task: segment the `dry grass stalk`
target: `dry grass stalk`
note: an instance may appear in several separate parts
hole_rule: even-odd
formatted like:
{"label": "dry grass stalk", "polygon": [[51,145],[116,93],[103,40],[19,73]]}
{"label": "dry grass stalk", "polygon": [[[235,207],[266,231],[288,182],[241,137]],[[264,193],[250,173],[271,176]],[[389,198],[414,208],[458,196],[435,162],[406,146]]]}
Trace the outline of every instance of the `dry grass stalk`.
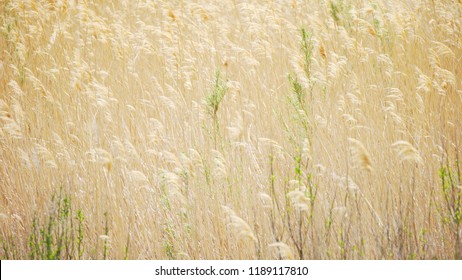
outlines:
{"label": "dry grass stalk", "polygon": [[348,138],[348,140],[351,146],[350,147],[350,151],[352,155],[353,163],[354,167],[360,168],[367,171],[372,171],[372,166],[371,162],[370,155],[364,146],[360,141],[353,138]]}

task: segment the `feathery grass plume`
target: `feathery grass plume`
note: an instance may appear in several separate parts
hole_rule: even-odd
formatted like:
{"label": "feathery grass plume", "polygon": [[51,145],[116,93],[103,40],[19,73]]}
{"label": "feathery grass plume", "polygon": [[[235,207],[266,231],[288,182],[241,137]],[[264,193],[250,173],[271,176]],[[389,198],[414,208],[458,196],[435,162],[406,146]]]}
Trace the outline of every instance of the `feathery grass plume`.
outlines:
{"label": "feathery grass plume", "polygon": [[134,170],[127,172],[127,173],[129,180],[134,186],[139,187],[148,187],[150,182],[144,173],[138,170]]}
{"label": "feathery grass plume", "polygon": [[58,160],[62,159],[65,161],[63,162],[74,164],[75,162],[73,160],[67,145],[66,145],[61,137],[58,133],[54,132],[52,134],[53,141],[55,145],[57,151],[56,156]]}
{"label": "feathery grass plume", "polygon": [[393,143],[392,146],[397,152],[401,162],[407,161],[414,162],[418,164],[422,164],[423,160],[419,152],[413,145],[406,141],[402,140]]}
{"label": "feathery grass plume", "polygon": [[342,117],[346,123],[350,125],[351,126],[352,126],[356,125],[358,121],[357,120],[355,117],[350,114],[345,113],[345,114],[342,115]]}
{"label": "feathery grass plume", "polygon": [[353,21],[357,27],[359,32],[363,34],[369,34],[373,36],[375,36],[377,35],[375,30],[373,26],[367,21],[360,18],[355,18]]}
{"label": "feathery grass plume", "polygon": [[128,156],[133,160],[139,160],[140,158],[139,154],[136,148],[133,144],[129,139],[125,139],[124,144],[125,151],[126,151]]}
{"label": "feathery grass plume", "polygon": [[176,255],[179,260],[190,260],[192,259],[190,255],[185,252],[178,252]]}
{"label": "feathery grass plume", "polygon": [[112,241],[108,234],[108,232],[107,223],[105,227],[105,232],[106,234],[99,235],[99,239],[103,241],[103,258],[106,259],[107,259],[108,250],[110,249],[111,245],[111,241]]}
{"label": "feathery grass plume", "polygon": [[348,138],[348,142],[350,143],[350,152],[352,156],[353,162],[354,167],[364,169],[362,170],[372,171],[372,169],[371,158],[369,153],[364,146],[359,140],[352,138]]}
{"label": "feathery grass plume", "polygon": [[300,186],[300,187],[287,193],[287,195],[290,201],[295,208],[301,212],[305,211],[308,212],[309,210],[309,206],[310,200],[307,196],[308,192],[305,186]]}
{"label": "feathery grass plume", "polygon": [[110,237],[107,235],[99,235],[99,239],[103,240],[105,242],[110,240]]}
{"label": "feathery grass plume", "polygon": [[432,41],[433,45],[435,45],[431,48],[441,57],[446,58],[451,61],[454,61],[456,58],[456,56],[454,52],[445,44],[441,42],[437,41]]}
{"label": "feathery grass plume", "polygon": [[271,153],[274,157],[275,158],[282,161],[285,158],[286,152],[282,146],[277,142],[271,139],[267,138],[260,137],[259,139],[258,137],[258,152],[261,154],[266,154]]}
{"label": "feathery grass plume", "polygon": [[415,96],[417,104],[417,109],[421,115],[422,114],[423,114],[425,110],[425,104],[424,100],[421,95],[417,92],[416,91]]}
{"label": "feathery grass plume", "polygon": [[179,176],[176,173],[165,170],[161,170],[161,176],[169,189],[172,188],[178,189],[181,185],[181,180]]}
{"label": "feathery grass plume", "polygon": [[[305,88],[309,88],[310,84],[309,77],[307,77],[304,68],[304,62],[302,57],[300,56],[296,56],[292,58],[291,57],[290,62],[293,73],[289,74],[288,79],[289,77],[289,81],[292,85],[292,91],[296,94],[300,92]],[[291,100],[291,102],[297,101],[295,100]]]}
{"label": "feathery grass plume", "polygon": [[315,123],[316,127],[322,128],[326,128],[328,123],[327,119],[320,115],[316,114],[315,117]]}
{"label": "feathery grass plume", "polygon": [[2,130],[8,133],[12,138],[17,139],[21,139],[23,138],[23,134],[22,133],[21,128],[15,120],[11,118],[2,116],[0,119],[4,122]]}
{"label": "feathery grass plume", "polygon": [[[2,99],[0,99],[0,119],[3,123],[3,130],[7,132],[13,138],[17,139],[21,139],[23,136],[21,127],[15,119],[14,119],[10,110],[11,110],[7,103]],[[24,119],[24,116],[19,117]]]}
{"label": "feathery grass plume", "polygon": [[335,207],[332,209],[333,211],[336,215],[338,219],[342,220],[348,216],[347,208],[343,206],[338,206],[340,207]]}
{"label": "feathery grass plume", "polygon": [[434,69],[441,66],[441,63],[440,58],[434,49],[429,49],[428,54],[429,62],[431,67]]}
{"label": "feathery grass plume", "polygon": [[228,176],[228,169],[226,161],[223,155],[223,154],[216,150],[212,150],[213,162],[214,169],[213,170],[213,176],[218,180],[225,180]]}
{"label": "feathery grass plume", "polygon": [[442,88],[443,90],[447,88],[448,86],[449,85],[453,87],[457,86],[456,85],[456,76],[450,71],[446,69],[436,66],[435,67],[435,75],[438,80],[439,84]]}
{"label": "feathery grass plume", "polygon": [[172,167],[172,169],[178,169],[182,167],[181,163],[179,159],[174,153],[167,151],[162,151],[161,156],[162,158],[165,162],[166,163]]}
{"label": "feathery grass plume", "polygon": [[23,166],[27,168],[27,169],[31,169],[32,167],[31,161],[28,153],[23,150],[24,149],[18,148],[19,158],[21,159]]}
{"label": "feathery grass plume", "polygon": [[344,113],[346,109],[346,102],[345,97],[344,95],[340,95],[337,100],[336,107],[336,108],[340,113]]}
{"label": "feathery grass plume", "polygon": [[0,220],[7,220],[8,219],[8,215],[4,213],[0,213]]}
{"label": "feathery grass plume", "polygon": [[236,215],[234,211],[229,207],[225,206],[222,206],[222,209],[227,217],[227,225],[231,227],[236,233],[238,238],[241,239],[249,239],[255,242],[259,242],[258,241],[250,226],[243,219]]}
{"label": "feathery grass plume", "polygon": [[346,178],[345,176],[340,176],[335,173],[335,172],[331,172],[331,177],[336,184],[339,188],[348,190],[353,192],[358,191],[359,191],[359,187],[358,186],[350,177]]}
{"label": "feathery grass plume", "polygon": [[426,75],[417,67],[415,67],[418,76],[417,80],[418,78],[417,88],[416,88],[418,93],[428,93],[431,91],[432,87],[432,82],[431,78]]}
{"label": "feathery grass plume", "polygon": [[271,248],[276,248],[278,253],[281,257],[283,259],[288,260],[292,260],[294,259],[294,255],[291,248],[286,244],[282,242],[276,242],[268,245]]}
{"label": "feathery grass plume", "polygon": [[231,121],[231,126],[229,126],[227,127],[229,136],[231,141],[237,141],[242,138],[244,128],[243,127],[243,119],[241,115],[242,114],[237,114],[235,118]]}
{"label": "feathery grass plume", "polygon": [[170,98],[166,96],[161,96],[157,97],[159,98],[163,106],[172,110],[172,111],[176,110],[176,106],[174,101]]}
{"label": "feathery grass plume", "polygon": [[306,163],[312,160],[311,153],[310,144],[308,139],[306,138],[304,138],[302,145],[301,156],[301,160],[305,163]]}
{"label": "feathery grass plume", "polygon": [[327,68],[328,74],[328,78],[333,79],[335,79],[341,75],[346,69],[348,58],[344,56],[341,56],[335,53],[336,52],[331,52],[330,57],[332,57],[331,63],[330,61]]}
{"label": "feathery grass plume", "polygon": [[125,148],[123,144],[119,138],[115,136],[114,136],[111,142],[112,150],[114,155],[114,159],[115,161],[119,161],[125,164],[126,162],[127,164],[127,158]]}
{"label": "feathery grass plume", "polygon": [[259,195],[258,196],[260,200],[260,201],[264,208],[272,208],[272,201],[273,201],[271,197],[267,193],[261,192],[257,194]]}
{"label": "feathery grass plume", "polygon": [[432,87],[432,79],[427,76],[423,74],[421,70],[417,67],[416,66],[416,70],[418,77],[417,79],[418,81],[416,89],[416,97],[418,105],[419,112],[422,113],[424,112],[426,104],[425,105],[424,99],[421,94],[427,94],[431,91]]}
{"label": "feathery grass plume", "polygon": [[[356,105],[360,105],[361,103],[360,98],[359,100],[358,96],[351,92],[347,92],[345,96],[347,97],[349,102],[351,103],[349,104]],[[358,90],[357,94],[360,95],[360,93]]]}
{"label": "feathery grass plume", "polygon": [[17,97],[21,97],[25,96],[25,94],[19,85],[15,80],[10,80],[10,82],[8,84],[12,89],[15,96]]}
{"label": "feathery grass plume", "polygon": [[201,165],[203,164],[203,160],[200,154],[196,149],[190,148],[188,150],[189,157],[191,161],[194,165]]}
{"label": "feathery grass plume", "polygon": [[400,115],[398,113],[397,107],[397,103],[404,103],[404,95],[399,88],[388,88],[387,91],[387,95],[383,105],[383,109],[391,118],[397,126],[401,126],[404,122]]}
{"label": "feathery grass plume", "polygon": [[57,165],[54,157],[50,151],[44,146],[37,143],[35,143],[34,146],[35,153],[40,157],[44,164],[44,166],[48,167],[52,169],[57,169],[58,167],[58,165]]}
{"label": "feathery grass plume", "polygon": [[148,136],[150,141],[149,144],[153,145],[157,145],[161,143],[164,138],[165,140],[165,129],[163,124],[159,120],[154,118],[150,118],[149,121],[149,129]]}
{"label": "feathery grass plume", "polygon": [[181,168],[178,168],[178,170],[181,174],[186,175],[184,174],[192,175],[194,174],[193,170],[194,168],[194,164],[192,160],[188,155],[184,153],[180,153],[179,158],[179,159],[181,163]]}
{"label": "feathery grass plume", "polygon": [[113,158],[111,154],[107,151],[101,148],[94,148],[96,149],[91,149],[88,154],[90,157],[90,161],[93,162],[100,164],[106,167],[108,171],[110,171],[112,167],[113,162]]}
{"label": "feathery grass plume", "polygon": [[161,170],[161,174],[162,182],[163,183],[165,184],[166,188],[165,190],[169,198],[179,203],[179,207],[181,212],[186,213],[187,209],[183,206],[187,205],[187,199],[183,194],[181,189],[182,185],[181,179],[179,175],[173,172],[171,172],[167,170]]}
{"label": "feathery grass plume", "polygon": [[392,74],[393,74],[394,68],[393,62],[389,55],[387,54],[379,54],[377,57],[377,61],[379,65],[383,66],[385,69],[385,73],[387,77],[391,78]]}
{"label": "feathery grass plume", "polygon": [[388,88],[387,90],[387,94],[386,99],[388,99],[395,102],[403,102],[404,100],[404,95],[400,89],[398,88]]}

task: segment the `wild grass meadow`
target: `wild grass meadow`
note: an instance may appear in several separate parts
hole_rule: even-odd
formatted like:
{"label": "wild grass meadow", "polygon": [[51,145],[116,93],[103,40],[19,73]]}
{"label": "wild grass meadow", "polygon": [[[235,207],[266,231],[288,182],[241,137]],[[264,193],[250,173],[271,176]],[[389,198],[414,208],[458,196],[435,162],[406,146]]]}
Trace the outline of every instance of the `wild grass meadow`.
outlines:
{"label": "wild grass meadow", "polygon": [[460,0],[359,0],[251,1],[53,0],[1,0],[0,7],[0,259],[462,259],[462,4]]}

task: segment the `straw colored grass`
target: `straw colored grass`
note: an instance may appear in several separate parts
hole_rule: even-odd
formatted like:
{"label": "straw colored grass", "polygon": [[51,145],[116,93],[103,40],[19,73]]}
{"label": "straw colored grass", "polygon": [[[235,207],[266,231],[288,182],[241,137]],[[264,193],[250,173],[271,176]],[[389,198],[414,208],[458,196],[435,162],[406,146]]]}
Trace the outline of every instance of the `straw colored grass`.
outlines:
{"label": "straw colored grass", "polygon": [[40,258],[87,259],[452,259],[462,257],[462,199],[461,181],[462,99],[462,4],[458,1],[441,0],[407,1],[143,1],[29,1],[8,0],[0,2],[0,257],[17,259]]}

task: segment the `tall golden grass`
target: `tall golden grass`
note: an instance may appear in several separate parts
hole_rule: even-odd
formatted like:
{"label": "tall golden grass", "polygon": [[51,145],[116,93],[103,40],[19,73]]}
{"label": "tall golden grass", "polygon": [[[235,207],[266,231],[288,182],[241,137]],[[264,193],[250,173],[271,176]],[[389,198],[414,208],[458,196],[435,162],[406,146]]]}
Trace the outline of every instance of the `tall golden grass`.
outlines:
{"label": "tall golden grass", "polygon": [[[441,259],[462,258],[462,186],[460,168],[462,132],[462,3],[448,0],[398,1],[333,0],[329,1],[58,1],[4,0],[0,4],[0,218],[1,258],[25,259],[45,257],[31,253],[32,248],[55,242],[63,231],[72,241],[66,253],[47,255],[55,258],[110,259]],[[73,211],[59,214],[54,223],[46,223],[57,208]],[[55,205],[60,192],[70,208]],[[47,224],[57,229],[44,239]]]}

